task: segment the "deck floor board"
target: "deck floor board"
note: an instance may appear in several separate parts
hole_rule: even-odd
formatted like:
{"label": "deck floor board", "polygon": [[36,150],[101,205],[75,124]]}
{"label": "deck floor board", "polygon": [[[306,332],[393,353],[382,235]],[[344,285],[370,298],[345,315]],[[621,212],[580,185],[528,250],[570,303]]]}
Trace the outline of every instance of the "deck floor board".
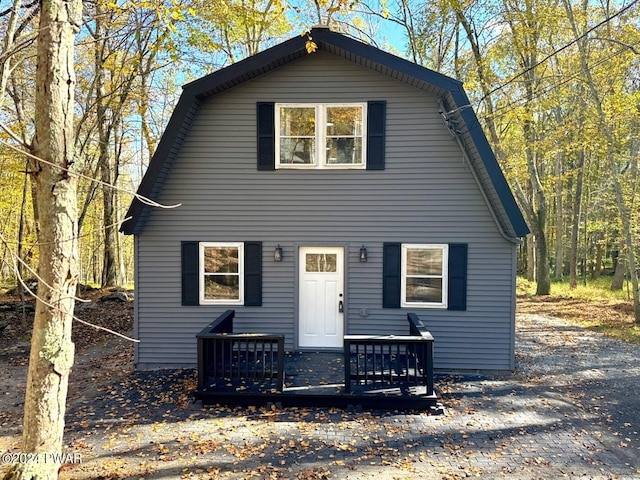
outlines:
{"label": "deck floor board", "polygon": [[227,379],[214,385],[207,383],[204,389],[196,392],[196,397],[205,403],[238,404],[246,405],[276,403],[286,406],[317,406],[338,407],[359,406],[371,408],[418,409],[425,410],[437,407],[437,395],[426,395],[426,387],[413,385],[398,385],[379,382],[351,386],[351,392],[345,393],[345,376],[344,357],[342,352],[324,352],[290,352],[285,354],[284,363],[284,388],[282,392],[277,391],[275,379]]}

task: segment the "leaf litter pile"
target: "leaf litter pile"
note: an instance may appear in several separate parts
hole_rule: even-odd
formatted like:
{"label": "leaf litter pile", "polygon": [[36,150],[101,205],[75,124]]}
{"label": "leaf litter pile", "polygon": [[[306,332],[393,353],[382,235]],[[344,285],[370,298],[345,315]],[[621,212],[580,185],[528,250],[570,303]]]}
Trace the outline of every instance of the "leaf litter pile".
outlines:
{"label": "leaf litter pile", "polygon": [[[259,407],[203,406],[192,401],[191,394],[197,383],[194,369],[135,372],[132,362],[132,345],[121,339],[78,325],[74,327],[74,337],[78,350],[70,384],[66,422],[65,451],[82,454],[82,463],[62,466],[61,479],[162,478],[351,479],[379,477],[383,479],[542,478],[630,478],[625,475],[640,473],[638,462],[621,466],[606,448],[628,448],[632,455],[636,446],[630,437],[639,428],[634,419],[622,428],[602,397],[598,388],[586,396],[583,388],[557,385],[556,378],[540,366],[539,338],[529,339],[518,348],[518,370],[514,376],[496,377],[437,375],[436,385],[446,409],[444,415],[393,411],[363,411],[357,407],[345,410],[330,408],[281,408],[276,404]],[[0,451],[20,452],[20,422],[29,340],[19,336],[16,328],[9,337],[0,337],[0,366],[8,369],[1,386],[7,401],[0,402]],[[132,305],[97,301],[94,307],[86,309],[88,320],[125,333],[131,332]],[[581,348],[567,332],[547,343],[544,348]],[[535,324],[528,320],[519,330],[536,331]],[[591,388],[598,382],[579,378]]]}
{"label": "leaf litter pile", "polygon": [[634,311],[632,302],[600,298],[587,301],[580,299],[557,295],[537,296],[520,295],[518,299],[517,308],[518,313],[528,313],[543,314],[572,320],[589,329],[599,332],[640,345],[640,326],[634,322]]}

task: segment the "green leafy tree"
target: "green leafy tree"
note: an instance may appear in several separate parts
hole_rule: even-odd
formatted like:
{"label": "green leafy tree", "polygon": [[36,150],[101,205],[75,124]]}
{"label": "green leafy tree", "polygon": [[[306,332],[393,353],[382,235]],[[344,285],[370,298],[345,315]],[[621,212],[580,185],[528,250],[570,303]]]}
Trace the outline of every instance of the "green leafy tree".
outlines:
{"label": "green leafy tree", "polygon": [[193,53],[199,58],[204,54],[214,55],[214,59],[205,60],[205,67],[233,63],[241,59],[255,54],[267,47],[272,45],[291,29],[285,10],[284,3],[279,0],[223,0],[211,3],[200,0],[193,0],[191,8],[195,15],[187,29],[188,35],[186,39]]}

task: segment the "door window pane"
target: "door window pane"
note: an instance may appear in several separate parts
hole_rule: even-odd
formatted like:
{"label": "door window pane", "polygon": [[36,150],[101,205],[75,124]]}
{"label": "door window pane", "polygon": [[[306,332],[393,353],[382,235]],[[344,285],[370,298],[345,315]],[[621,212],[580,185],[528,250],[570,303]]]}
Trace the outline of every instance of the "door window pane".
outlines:
{"label": "door window pane", "polygon": [[305,260],[306,266],[306,272],[311,273],[317,272],[322,273],[337,272],[337,254],[308,253]]}

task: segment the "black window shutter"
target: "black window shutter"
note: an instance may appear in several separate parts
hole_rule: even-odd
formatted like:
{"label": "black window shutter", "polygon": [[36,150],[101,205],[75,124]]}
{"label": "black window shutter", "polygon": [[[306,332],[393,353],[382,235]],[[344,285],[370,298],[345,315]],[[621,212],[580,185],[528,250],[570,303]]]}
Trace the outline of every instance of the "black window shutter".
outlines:
{"label": "black window shutter", "polygon": [[383,308],[400,308],[401,286],[401,243],[384,243],[383,250]]}
{"label": "black window shutter", "polygon": [[257,166],[258,170],[275,170],[275,104],[272,102],[257,102]]}
{"label": "black window shutter", "polygon": [[262,242],[244,242],[244,257],[245,261],[244,266],[244,306],[262,306]]}
{"label": "black window shutter", "polygon": [[199,305],[199,243],[194,241],[183,241],[181,244],[182,266],[182,305],[189,306],[195,306]]}
{"label": "black window shutter", "polygon": [[462,311],[466,310],[467,284],[467,252],[468,248],[467,244],[449,244],[448,269],[448,310],[457,310]]}
{"label": "black window shutter", "polygon": [[369,101],[367,108],[367,148],[366,170],[385,170],[385,139],[386,117],[386,101]]}

